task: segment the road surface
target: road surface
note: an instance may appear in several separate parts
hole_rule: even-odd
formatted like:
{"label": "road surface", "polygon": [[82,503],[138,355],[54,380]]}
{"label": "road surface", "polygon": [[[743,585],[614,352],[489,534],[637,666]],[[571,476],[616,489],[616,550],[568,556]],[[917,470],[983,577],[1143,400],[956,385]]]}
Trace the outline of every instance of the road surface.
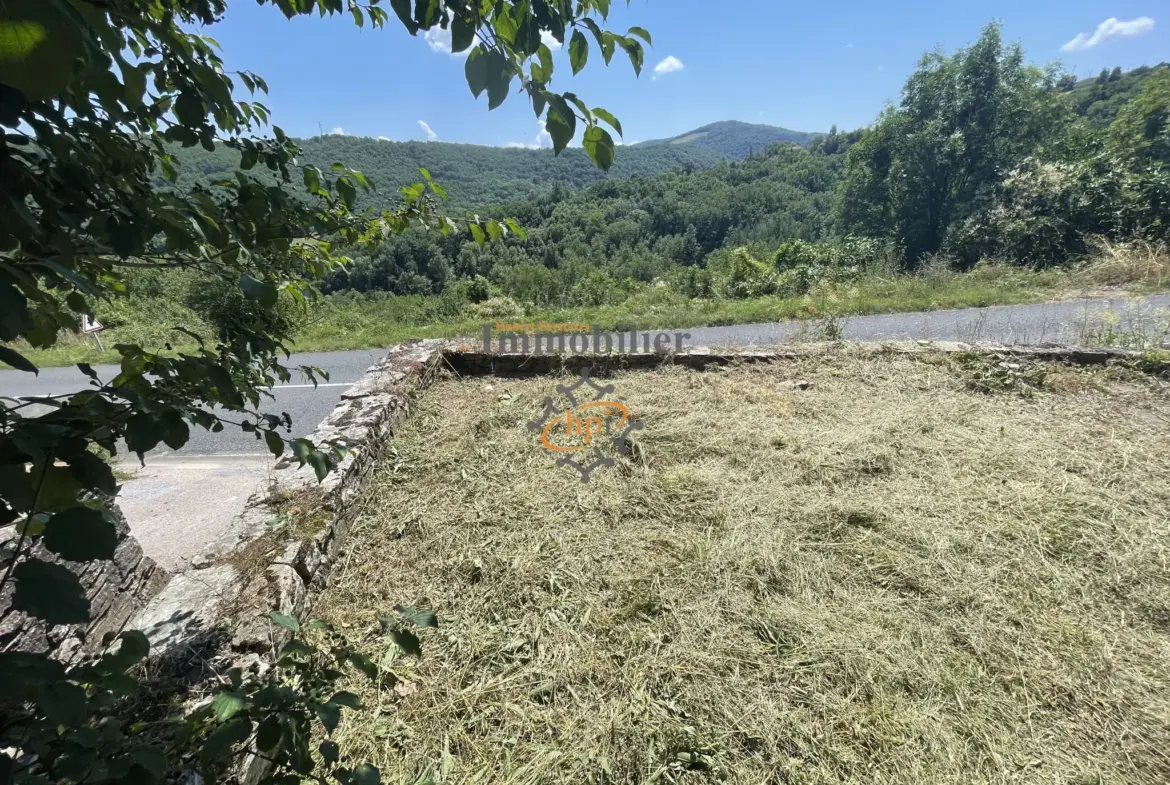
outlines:
{"label": "road surface", "polygon": [[[239,510],[248,496],[264,482],[273,460],[255,436],[229,427],[217,435],[193,428],[189,442],[179,454],[162,447],[152,453],[143,469],[133,456],[123,456],[122,470],[136,474],[125,484],[118,501],[147,553],[168,569],[179,569]],[[1116,315],[1115,331],[1138,331],[1165,339],[1170,321],[1170,294],[1131,299],[1088,300],[917,313],[854,317],[842,323],[845,340],[905,340],[924,339],[1013,344],[1088,343],[1109,310]],[[384,348],[358,351],[294,354],[288,365],[315,365],[329,372],[329,380],[316,386],[299,380],[272,388],[274,398],[263,407],[267,411],[291,414],[294,436],[309,435],[333,409],[343,391],[384,354]],[[815,340],[820,332],[816,322],[778,322],[688,329],[684,346],[749,346],[785,343],[804,333]],[[88,387],[88,380],[75,367],[42,369],[38,376],[17,371],[0,371],[0,396],[17,397],[67,393]],[[116,375],[117,366],[94,366],[102,380]]]}

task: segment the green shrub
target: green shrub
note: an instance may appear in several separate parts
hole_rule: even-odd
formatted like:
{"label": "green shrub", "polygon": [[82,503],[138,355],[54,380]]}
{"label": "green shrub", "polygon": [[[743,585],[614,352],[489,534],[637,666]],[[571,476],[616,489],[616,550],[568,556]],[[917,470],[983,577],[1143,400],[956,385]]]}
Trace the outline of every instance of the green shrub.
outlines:
{"label": "green shrub", "polygon": [[732,299],[740,299],[774,293],[776,291],[777,279],[769,265],[757,259],[744,246],[731,249],[721,249],[708,255],[708,266],[716,295]]}
{"label": "green shrub", "polygon": [[524,308],[510,297],[494,297],[480,303],[472,304],[466,309],[466,316],[470,319],[478,321],[486,321],[523,318],[525,314]]}
{"label": "green shrub", "polygon": [[226,342],[251,330],[273,333],[294,335],[299,324],[304,322],[305,310],[286,295],[281,295],[274,306],[268,307],[262,304],[258,300],[245,297],[239,285],[223,278],[207,278],[200,277],[191,279],[184,299],[185,305],[216,332],[219,339]]}

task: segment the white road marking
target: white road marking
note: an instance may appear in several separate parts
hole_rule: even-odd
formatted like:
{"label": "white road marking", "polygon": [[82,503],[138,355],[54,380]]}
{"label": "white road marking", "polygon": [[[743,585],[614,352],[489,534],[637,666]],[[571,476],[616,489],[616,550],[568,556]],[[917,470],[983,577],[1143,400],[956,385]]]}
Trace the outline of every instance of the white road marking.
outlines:
{"label": "white road marking", "polygon": [[295,388],[314,388],[337,387],[347,387],[352,386],[353,382],[344,382],[340,383],[320,383],[315,385],[311,384],[284,384],[269,388],[273,390]]}

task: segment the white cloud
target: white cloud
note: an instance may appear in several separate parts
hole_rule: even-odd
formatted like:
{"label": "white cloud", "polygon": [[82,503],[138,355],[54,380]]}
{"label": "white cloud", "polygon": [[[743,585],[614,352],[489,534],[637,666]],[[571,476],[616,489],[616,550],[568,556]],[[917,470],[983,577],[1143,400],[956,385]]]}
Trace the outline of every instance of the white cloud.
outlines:
{"label": "white cloud", "polygon": [[682,70],[684,66],[683,62],[676,57],[671,55],[660,61],[653,69],[654,79],[676,71]]}
{"label": "white cloud", "polygon": [[[452,37],[450,28],[444,29],[436,26],[424,32],[424,39],[433,52],[445,53],[455,57],[466,57],[473,47],[469,47],[462,52],[452,52]],[[542,31],[540,40],[554,53],[563,46],[547,31]]]}
{"label": "white cloud", "polygon": [[1080,33],[1061,47],[1061,51],[1074,52],[1092,48],[1112,38],[1140,35],[1153,29],[1156,21],[1150,17],[1143,16],[1125,21],[1121,21],[1114,17],[1109,18],[1099,24],[1093,33]]}
{"label": "white cloud", "polygon": [[438,136],[425,121],[419,119],[418,123],[426,135],[428,142],[434,142],[438,140]]}
{"label": "white cloud", "polygon": [[348,135],[344,131],[342,127],[339,126],[332,129],[329,133],[329,135],[335,135],[339,136]]}
{"label": "white cloud", "polygon": [[847,43],[845,46],[846,49],[850,49],[854,48],[854,44],[852,43]]}
{"label": "white cloud", "polygon": [[563,45],[555,39],[549,31],[542,31],[541,36],[541,42],[548,46],[551,51],[554,52],[558,51]]}
{"label": "white cloud", "polygon": [[545,128],[543,120],[537,119],[538,132],[533,141],[528,143],[515,141],[506,143],[503,147],[510,148],[540,149],[552,147],[552,140],[551,136]]}
{"label": "white cloud", "polygon": [[458,55],[459,53],[452,53],[452,41],[450,29],[443,29],[439,27],[434,27],[424,32],[424,39],[434,52],[439,52]]}
{"label": "white cloud", "polygon": [[382,141],[392,141],[389,137],[383,136],[382,137],[381,135],[377,137],[377,140]]}

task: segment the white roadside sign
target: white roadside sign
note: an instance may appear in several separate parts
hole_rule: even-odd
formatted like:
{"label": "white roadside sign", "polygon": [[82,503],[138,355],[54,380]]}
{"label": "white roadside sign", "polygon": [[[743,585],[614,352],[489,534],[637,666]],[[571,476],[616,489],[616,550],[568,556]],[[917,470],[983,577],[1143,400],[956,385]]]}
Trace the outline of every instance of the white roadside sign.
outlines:
{"label": "white roadside sign", "polygon": [[82,315],[81,328],[84,333],[95,333],[104,329],[103,325],[95,319],[91,319],[88,315]]}

